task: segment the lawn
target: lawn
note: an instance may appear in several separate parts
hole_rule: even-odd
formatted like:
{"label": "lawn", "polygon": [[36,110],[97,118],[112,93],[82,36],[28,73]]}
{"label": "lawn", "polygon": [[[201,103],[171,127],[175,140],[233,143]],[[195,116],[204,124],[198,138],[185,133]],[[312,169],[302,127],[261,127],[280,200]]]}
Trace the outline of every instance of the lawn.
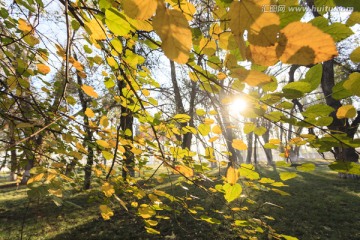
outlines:
{"label": "lawn", "polygon": [[[128,212],[119,206],[115,210],[115,216],[108,221],[104,221],[101,217],[96,202],[96,197],[92,192],[78,193],[66,200],[70,201],[58,208],[53,202],[46,198],[28,201],[25,187],[0,189],[0,239],[69,239],[239,239],[239,232],[232,229],[231,222],[226,220],[237,217],[263,219],[263,215],[272,216],[267,218],[269,225],[279,233],[296,237],[300,239],[360,239],[360,180],[339,179],[335,173],[329,171],[327,166],[319,165],[314,172],[299,173],[297,178],[286,181],[289,186],[281,188],[292,196],[282,196],[275,192],[259,191],[244,189],[244,194],[257,203],[251,204],[242,198],[227,205],[220,194],[210,195],[185,182],[178,184],[175,175],[173,184],[164,183],[156,188],[170,192],[174,195],[182,196],[189,209],[196,210],[198,214],[192,215],[180,205],[175,203],[170,206],[174,209],[161,215],[169,216],[169,220],[161,219],[155,228],[161,230],[161,235],[149,235],[144,229],[144,222],[136,215],[136,211],[130,207]],[[259,170],[263,176],[271,177],[278,181],[278,172],[272,168],[261,166]],[[211,224],[199,219],[205,216],[220,220],[223,224]],[[261,234],[256,232],[257,239],[268,239],[267,231]],[[222,180],[213,182],[199,182],[208,186],[214,185]],[[236,207],[243,209],[239,212],[234,212],[228,209]]]}

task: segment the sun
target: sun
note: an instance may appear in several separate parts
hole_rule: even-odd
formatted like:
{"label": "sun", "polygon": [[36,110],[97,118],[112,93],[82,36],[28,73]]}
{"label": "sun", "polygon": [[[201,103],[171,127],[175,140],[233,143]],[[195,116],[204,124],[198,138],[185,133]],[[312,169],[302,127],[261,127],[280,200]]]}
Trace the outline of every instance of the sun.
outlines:
{"label": "sun", "polygon": [[230,115],[235,116],[236,116],[245,110],[248,106],[247,101],[241,98],[236,98],[229,106],[229,110],[228,110]]}

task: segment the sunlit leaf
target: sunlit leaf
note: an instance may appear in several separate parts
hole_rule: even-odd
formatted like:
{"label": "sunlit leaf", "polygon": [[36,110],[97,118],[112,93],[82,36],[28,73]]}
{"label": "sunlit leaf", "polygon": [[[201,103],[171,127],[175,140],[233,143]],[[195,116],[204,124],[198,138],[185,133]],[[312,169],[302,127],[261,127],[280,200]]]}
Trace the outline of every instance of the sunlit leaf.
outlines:
{"label": "sunlit leaf", "polygon": [[247,145],[240,139],[234,139],[232,142],[232,147],[238,150],[245,150],[247,149]]}
{"label": "sunlit leaf", "polygon": [[107,182],[106,182],[102,185],[101,189],[102,193],[103,191],[106,197],[111,197],[115,192],[113,185],[112,185]]}
{"label": "sunlit leaf", "polygon": [[314,171],[315,169],[315,164],[311,163],[305,163],[295,168],[297,169],[297,170],[305,172]]}
{"label": "sunlit leaf", "polygon": [[178,122],[182,122],[183,123],[188,122],[191,118],[189,115],[185,114],[177,114],[172,118],[174,119]]}
{"label": "sunlit leaf", "polygon": [[280,60],[285,63],[302,65],[306,65],[313,64],[325,61],[337,56],[338,53],[336,48],[335,43],[331,36],[325,33],[319,29],[308,23],[297,22],[293,22],[288,25],[283,29],[281,31],[282,34],[277,51],[279,56],[281,54]]}
{"label": "sunlit leaf", "polygon": [[85,93],[86,94],[91,97],[98,98],[98,95],[91,86],[86,85],[82,85],[81,89],[82,87],[82,89]]}
{"label": "sunlit leaf", "polygon": [[354,118],[356,116],[357,112],[353,105],[343,105],[345,106],[341,106],[337,111],[336,116],[338,119],[349,118]]}
{"label": "sunlit leaf", "polygon": [[226,178],[227,178],[227,182],[231,184],[232,185],[233,185],[237,182],[238,178],[238,170],[233,168],[233,167],[230,166],[227,171]]}
{"label": "sunlit leaf", "polygon": [[50,71],[50,67],[44,64],[37,64],[37,68],[38,72],[39,72],[44,75],[48,74]]}
{"label": "sunlit leaf", "polygon": [[187,20],[181,11],[173,9],[166,9],[165,4],[157,7],[156,15],[153,19],[153,26],[156,33],[158,34],[162,41],[162,45],[161,46],[164,51],[165,55],[170,59],[178,63],[183,64],[187,62],[189,58],[189,55],[192,42],[192,34]]}
{"label": "sunlit leaf", "polygon": [[126,21],[126,19],[124,15],[114,8],[110,8],[105,11],[105,20],[106,24],[113,33],[119,36],[124,36],[128,34],[130,32],[131,28],[130,24]]}
{"label": "sunlit leaf", "polygon": [[175,168],[178,172],[187,177],[192,177],[194,175],[193,170],[189,167],[182,165],[179,165],[175,166]]}
{"label": "sunlit leaf", "polygon": [[204,124],[200,124],[198,127],[198,131],[202,136],[206,136],[210,133],[211,129],[212,128],[208,125]]}
{"label": "sunlit leaf", "polygon": [[91,118],[95,116],[95,113],[91,110],[93,109],[87,108],[86,109],[85,114],[86,116]]}
{"label": "sunlit leaf", "polygon": [[294,178],[297,176],[297,173],[293,172],[280,172],[280,174],[279,175],[281,180],[284,181]]}
{"label": "sunlit leaf", "polygon": [[94,40],[104,40],[106,39],[106,35],[105,28],[100,20],[94,18],[84,24],[90,29],[91,33],[90,37]]}
{"label": "sunlit leaf", "polygon": [[110,148],[110,147],[109,143],[103,140],[96,140],[96,143],[101,146],[105,148]]}
{"label": "sunlit leaf", "polygon": [[106,205],[100,205],[99,208],[101,212],[101,216],[102,216],[104,220],[109,220],[111,216],[112,217],[114,215],[113,211]]}
{"label": "sunlit leaf", "polygon": [[242,188],[240,184],[238,183],[234,183],[236,184],[232,185],[228,183],[227,183],[223,185],[223,189],[225,192],[225,196],[224,196],[227,202],[231,202],[238,198],[241,194],[242,192]]}
{"label": "sunlit leaf", "polygon": [[157,0],[123,0],[121,1],[125,14],[132,18],[141,20],[145,20],[150,18],[155,12],[157,7]]}

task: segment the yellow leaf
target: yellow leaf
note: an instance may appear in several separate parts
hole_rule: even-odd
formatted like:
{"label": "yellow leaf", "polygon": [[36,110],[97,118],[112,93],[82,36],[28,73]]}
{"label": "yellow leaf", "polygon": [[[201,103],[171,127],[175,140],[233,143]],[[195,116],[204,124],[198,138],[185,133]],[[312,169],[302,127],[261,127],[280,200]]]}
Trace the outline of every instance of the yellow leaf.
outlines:
{"label": "yellow leaf", "polygon": [[143,217],[145,219],[150,218],[157,213],[156,212],[156,211],[152,209],[152,208],[145,204],[142,204],[138,210],[139,213],[141,217]]}
{"label": "yellow leaf", "polygon": [[204,124],[209,125],[213,124],[214,122],[214,120],[209,118],[205,118],[204,120]]}
{"label": "yellow leaf", "polygon": [[270,46],[274,45],[277,41],[280,22],[280,20],[279,16],[275,13],[270,13],[266,12],[257,17],[255,21],[251,24],[250,29],[250,33],[248,37],[249,42],[252,44],[259,46]]}
{"label": "yellow leaf", "polygon": [[91,110],[93,109],[87,108],[86,109],[85,114],[86,116],[91,118],[95,116],[95,113]]}
{"label": "yellow leaf", "polygon": [[309,23],[295,22],[288,24],[285,28],[281,30],[281,36],[279,41],[279,45],[277,49],[278,55],[281,55],[280,60],[285,63],[292,64],[304,65],[315,64],[321,62],[326,61],[338,55],[334,40],[330,35],[325,33],[316,27]]}
{"label": "yellow leaf", "polygon": [[123,0],[121,1],[123,9],[126,15],[132,18],[140,20],[146,20],[152,17],[156,10],[157,6],[157,0]]}
{"label": "yellow leaf", "polygon": [[217,140],[218,139],[220,138],[217,136],[211,138],[207,141],[211,143]]}
{"label": "yellow leaf", "polygon": [[141,92],[145,95],[143,96],[147,96],[146,97],[150,95],[150,92],[146,89],[142,89]]}
{"label": "yellow leaf", "polygon": [[131,152],[135,154],[136,155],[138,155],[142,153],[142,150],[134,147],[131,149]]}
{"label": "yellow leaf", "polygon": [[114,214],[112,210],[106,205],[100,205],[99,207],[101,212],[101,216],[102,216],[104,220],[109,220],[111,216],[115,215]]}
{"label": "yellow leaf", "polygon": [[18,29],[25,33],[27,33],[31,31],[32,31],[32,27],[31,24],[27,23],[25,20],[20,18],[19,20],[18,18]]}
{"label": "yellow leaf", "polygon": [[217,75],[218,80],[223,80],[227,77],[225,73],[221,72],[220,71]]}
{"label": "yellow leaf", "polygon": [[100,125],[105,126],[103,127],[107,128],[109,124],[108,118],[106,116],[102,116],[100,119]]}
{"label": "yellow leaf", "polygon": [[232,147],[238,150],[246,150],[247,148],[247,146],[242,140],[238,139],[234,139],[232,143]]}
{"label": "yellow leaf", "polygon": [[338,119],[349,118],[354,118],[356,116],[357,112],[353,105],[343,105],[345,106],[341,106],[337,111],[336,115]]}
{"label": "yellow leaf", "polygon": [[39,72],[44,75],[45,75],[50,72],[50,67],[44,64],[37,64],[37,68],[38,72]]}
{"label": "yellow leaf", "polygon": [[60,198],[63,196],[62,191],[61,189],[53,190],[55,189],[49,189],[48,192],[53,195]]}
{"label": "yellow leaf", "polygon": [[96,140],[96,143],[101,146],[105,148],[109,148],[110,147],[109,143],[103,140]]}
{"label": "yellow leaf", "polygon": [[271,139],[270,138],[269,143],[274,144],[280,144],[280,139]]}
{"label": "yellow leaf", "polygon": [[183,64],[187,62],[189,58],[189,55],[192,43],[192,34],[187,20],[182,12],[175,9],[167,10],[164,4],[159,5],[157,10],[156,15],[153,20],[153,26],[155,31],[159,36],[162,41],[162,45],[161,46],[166,56],[170,59],[178,63]]}
{"label": "yellow leaf", "polygon": [[44,175],[44,173],[41,173],[31,178],[27,181],[27,184],[29,184],[33,182],[41,181]]}
{"label": "yellow leaf", "polygon": [[182,165],[177,165],[175,168],[178,172],[187,177],[192,177],[193,175],[193,170],[190,168],[186,166]]}
{"label": "yellow leaf", "polygon": [[231,30],[234,35],[235,39],[238,44],[241,55],[245,60],[246,54],[245,55],[246,45],[243,37],[245,30],[249,30],[250,27],[254,22],[262,13],[262,6],[268,5],[270,1],[245,0],[240,1],[233,1],[230,6],[229,15],[230,20],[229,25]]}
{"label": "yellow leaf", "polygon": [[249,57],[252,59],[253,63],[264,66],[271,66],[275,64],[279,61],[276,51],[276,48],[278,44],[276,43],[275,45],[271,46],[260,46],[250,45],[249,48]]}
{"label": "yellow leaf", "polygon": [[105,28],[101,21],[97,19],[94,18],[90,20],[91,21],[85,23],[85,24],[89,29],[91,32],[90,38],[93,40],[104,40],[106,39],[106,35]]}
{"label": "yellow leaf", "polygon": [[237,69],[232,69],[232,71],[231,76],[234,77],[238,78],[240,81],[244,81],[245,82],[249,85],[255,87],[253,86],[257,86],[271,82],[273,82],[272,81],[271,77],[261,72],[253,70],[248,70],[244,68],[235,68]]}
{"label": "yellow leaf", "polygon": [[212,132],[216,134],[221,134],[222,132],[221,127],[219,125],[215,125],[212,129]]}
{"label": "yellow leaf", "polygon": [[91,97],[98,98],[98,95],[91,86],[86,85],[82,85],[81,89],[82,87],[82,89],[85,93],[86,94]]}
{"label": "yellow leaf", "polygon": [[182,1],[164,0],[171,5],[173,9],[175,9],[179,10],[184,13],[185,16],[188,21],[190,21],[193,19],[193,15],[194,15],[196,11],[196,7],[191,3],[187,1]]}
{"label": "yellow leaf", "polygon": [[113,185],[112,185],[107,182],[106,182],[102,185],[101,189],[104,193],[106,197],[111,197],[115,192]]}
{"label": "yellow leaf", "polygon": [[226,178],[227,178],[227,182],[231,184],[232,185],[236,183],[238,179],[238,170],[233,168],[234,167],[229,167],[227,171]]}

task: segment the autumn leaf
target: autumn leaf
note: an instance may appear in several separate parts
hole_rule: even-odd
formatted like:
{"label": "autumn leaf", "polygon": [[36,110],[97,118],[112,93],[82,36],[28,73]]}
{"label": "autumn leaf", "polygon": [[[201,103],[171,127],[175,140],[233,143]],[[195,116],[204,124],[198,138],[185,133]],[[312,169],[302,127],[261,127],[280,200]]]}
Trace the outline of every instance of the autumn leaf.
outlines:
{"label": "autumn leaf", "polygon": [[85,24],[91,32],[90,38],[91,36],[92,40],[104,40],[106,39],[106,35],[105,28],[101,21],[97,19],[94,18],[87,22]]}
{"label": "autumn leaf", "polygon": [[44,75],[48,74],[50,71],[50,67],[44,64],[37,64],[37,68],[38,72],[39,72]]}
{"label": "autumn leaf", "polygon": [[86,109],[85,114],[86,116],[91,118],[95,116],[95,113],[91,110],[93,109],[87,108]]}
{"label": "autumn leaf", "polygon": [[19,18],[21,19],[18,19],[18,29],[25,33],[25,34],[30,32],[30,30],[31,32],[33,28],[32,28],[31,24],[30,24],[23,19]]}
{"label": "autumn leaf", "polygon": [[101,146],[105,148],[110,148],[110,147],[109,143],[103,140],[96,140],[96,143]]}
{"label": "autumn leaf", "polygon": [[109,220],[111,216],[112,217],[114,215],[113,211],[106,205],[100,205],[99,208],[101,212],[101,216],[102,216],[104,220]]}
{"label": "autumn leaf", "polygon": [[245,150],[247,149],[247,145],[240,139],[234,139],[232,142],[232,147],[238,150]]}
{"label": "autumn leaf", "polygon": [[182,12],[178,10],[172,9],[166,9],[165,5],[160,5],[157,10],[156,15],[153,20],[153,26],[155,31],[159,36],[162,41],[162,45],[161,46],[166,56],[170,59],[178,63],[183,64],[187,62],[189,58],[190,51],[192,43],[192,34],[187,20]]}
{"label": "autumn leaf", "polygon": [[222,132],[221,127],[219,125],[215,125],[212,129],[212,132],[216,134],[221,134]]}
{"label": "autumn leaf", "polygon": [[176,166],[175,167],[175,168],[178,172],[187,177],[192,177],[193,175],[193,170],[190,168],[186,166],[182,165],[178,165]]}
{"label": "autumn leaf", "polygon": [[238,179],[238,170],[233,168],[234,167],[229,167],[227,171],[226,178],[228,183],[230,183],[232,185],[236,183]]}
{"label": "autumn leaf", "polygon": [[325,33],[316,27],[309,23],[293,22],[288,25],[283,29],[281,31],[281,36],[279,41],[279,45],[277,49],[277,54],[280,55],[280,60],[285,63],[292,64],[304,65],[315,64],[321,62],[326,61],[338,55],[335,43],[333,39],[330,35]]}
{"label": "autumn leaf", "polygon": [[157,0],[122,0],[121,3],[124,10],[125,14],[131,18],[132,18],[140,20],[146,20],[150,18],[155,12],[157,7]]}
{"label": "autumn leaf", "polygon": [[82,89],[85,93],[86,94],[91,97],[98,98],[98,95],[91,86],[86,85],[82,85],[81,89],[82,87]]}
{"label": "autumn leaf", "polygon": [[103,191],[106,197],[111,197],[115,192],[113,185],[112,185],[107,182],[106,182],[102,185],[101,189],[102,193]]}
{"label": "autumn leaf", "polygon": [[354,118],[356,116],[357,112],[353,105],[343,105],[345,106],[341,106],[337,111],[336,115],[338,119],[349,118]]}
{"label": "autumn leaf", "polygon": [[233,69],[232,68],[231,75],[231,76],[237,78],[241,81],[247,82],[246,83],[250,86],[257,86],[268,83],[272,81],[271,77],[259,71],[253,70],[248,70],[242,67],[239,68]]}

